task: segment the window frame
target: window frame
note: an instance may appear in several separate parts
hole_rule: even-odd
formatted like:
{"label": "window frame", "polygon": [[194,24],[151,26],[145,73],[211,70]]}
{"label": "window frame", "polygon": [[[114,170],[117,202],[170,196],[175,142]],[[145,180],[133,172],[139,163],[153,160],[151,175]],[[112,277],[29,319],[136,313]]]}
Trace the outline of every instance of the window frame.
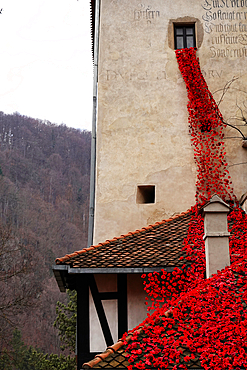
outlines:
{"label": "window frame", "polygon": [[[187,48],[187,36],[193,36],[193,46],[191,47],[196,47],[196,32],[195,23],[175,23],[173,24],[174,32],[174,44],[175,50],[183,49],[183,48]],[[177,44],[178,44],[177,39],[178,36],[183,36],[183,47],[178,49]],[[186,30],[190,28],[192,28],[193,31],[192,34],[186,34]],[[183,31],[182,35],[178,35],[177,32],[178,29],[182,29]]]}

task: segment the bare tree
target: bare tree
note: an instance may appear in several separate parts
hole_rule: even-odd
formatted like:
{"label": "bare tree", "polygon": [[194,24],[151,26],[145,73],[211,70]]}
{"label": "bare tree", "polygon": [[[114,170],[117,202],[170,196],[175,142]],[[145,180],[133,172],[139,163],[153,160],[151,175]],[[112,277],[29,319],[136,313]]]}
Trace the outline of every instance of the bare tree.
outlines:
{"label": "bare tree", "polygon": [[29,247],[22,242],[12,233],[10,228],[0,224],[0,334],[1,346],[5,345],[12,333],[12,329],[19,326],[19,314],[28,309],[34,304],[40,289],[39,283],[35,282],[33,270],[33,258],[29,250]]}
{"label": "bare tree", "polygon": [[[226,118],[222,119],[223,124],[230,128],[226,137],[225,135],[225,139],[238,139],[242,140],[242,147],[247,148],[247,91],[244,86],[241,86],[241,78],[233,76],[231,80],[227,81],[225,85],[221,88],[217,90],[212,93],[216,96],[220,93],[217,103],[218,107],[224,102],[228,107],[229,101],[234,108],[235,113]],[[247,192],[242,194],[239,200],[240,205],[245,207],[244,204],[247,200]],[[243,165],[247,165],[247,162],[238,161],[240,162],[229,164],[228,168],[235,166]],[[230,101],[228,96],[226,95],[230,95]],[[232,132],[235,132],[236,133],[232,135]],[[231,129],[235,130],[236,131],[231,131]]]}
{"label": "bare tree", "polygon": [[230,117],[226,120],[223,120],[223,123],[228,126],[236,130],[240,134],[240,138],[244,139],[242,140],[247,140],[247,138],[244,134],[242,128],[247,125],[247,106],[246,108],[247,91],[244,90],[239,88],[234,87],[234,82],[235,82],[240,79],[237,77],[233,77],[231,80],[227,81],[223,88],[219,89],[214,92],[214,94],[220,93],[221,94],[219,99],[217,103],[218,107],[219,107],[222,102],[223,102],[226,95],[230,90],[234,90],[236,92],[240,92],[242,95],[242,99],[241,103],[238,103],[236,99],[236,101],[237,115]]}

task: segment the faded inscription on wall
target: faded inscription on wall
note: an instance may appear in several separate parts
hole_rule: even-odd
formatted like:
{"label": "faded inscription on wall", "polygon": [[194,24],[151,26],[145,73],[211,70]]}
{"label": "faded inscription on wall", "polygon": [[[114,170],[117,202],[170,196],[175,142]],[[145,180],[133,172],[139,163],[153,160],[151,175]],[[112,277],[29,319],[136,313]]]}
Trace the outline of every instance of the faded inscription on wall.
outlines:
{"label": "faded inscription on wall", "polygon": [[210,36],[210,58],[247,58],[247,0],[204,0],[202,3],[203,13],[202,18],[204,25],[204,31]]}
{"label": "faded inscription on wall", "polygon": [[160,11],[156,9],[152,8],[152,6],[140,3],[137,6],[134,10],[134,20],[137,21],[145,21],[148,23],[150,23],[160,17]]}
{"label": "faded inscription on wall", "polygon": [[[166,72],[163,66],[161,68],[153,67],[146,68],[142,69],[130,68],[126,70],[125,68],[120,68],[106,69],[103,74],[104,80],[114,82],[130,81],[133,82],[137,81],[140,82],[154,82],[166,80]],[[152,6],[140,3],[137,5],[133,5],[133,16],[134,20],[140,27],[141,30],[143,25],[149,25],[160,17],[160,12],[157,8],[153,8]],[[145,39],[145,48],[151,48],[151,39],[147,36]]]}
{"label": "faded inscription on wall", "polygon": [[133,70],[129,71],[123,70],[106,70],[105,79],[108,81],[150,81],[165,80],[166,78],[166,74],[165,70],[145,70],[139,71]]}

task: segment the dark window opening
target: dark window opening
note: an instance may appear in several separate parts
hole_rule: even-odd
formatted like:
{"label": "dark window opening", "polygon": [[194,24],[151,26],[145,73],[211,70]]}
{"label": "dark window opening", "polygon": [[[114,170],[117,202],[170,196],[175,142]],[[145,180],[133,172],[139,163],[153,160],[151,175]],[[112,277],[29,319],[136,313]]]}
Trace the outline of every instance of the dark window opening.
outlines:
{"label": "dark window opening", "polygon": [[155,203],[155,186],[153,185],[142,185],[137,187],[137,196],[136,201],[138,204],[142,204]]}
{"label": "dark window opening", "polygon": [[174,24],[174,31],[175,45],[175,49],[180,49],[194,47],[196,46],[195,31],[195,25],[193,24],[179,25]]}

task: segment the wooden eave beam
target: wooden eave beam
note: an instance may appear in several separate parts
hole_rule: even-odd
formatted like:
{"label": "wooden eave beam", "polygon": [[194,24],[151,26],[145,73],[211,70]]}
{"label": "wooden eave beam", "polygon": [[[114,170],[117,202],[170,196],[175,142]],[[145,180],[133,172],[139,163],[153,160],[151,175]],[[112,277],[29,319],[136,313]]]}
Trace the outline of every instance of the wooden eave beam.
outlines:
{"label": "wooden eave beam", "polygon": [[54,275],[56,279],[58,285],[61,292],[65,292],[67,289],[71,289],[71,280],[72,276],[76,277],[79,274],[137,274],[144,274],[154,272],[154,271],[159,272],[162,270],[164,270],[168,272],[172,272],[176,266],[160,267],[140,267],[132,268],[134,267],[116,268],[75,268],[68,265],[53,265],[52,267]]}

